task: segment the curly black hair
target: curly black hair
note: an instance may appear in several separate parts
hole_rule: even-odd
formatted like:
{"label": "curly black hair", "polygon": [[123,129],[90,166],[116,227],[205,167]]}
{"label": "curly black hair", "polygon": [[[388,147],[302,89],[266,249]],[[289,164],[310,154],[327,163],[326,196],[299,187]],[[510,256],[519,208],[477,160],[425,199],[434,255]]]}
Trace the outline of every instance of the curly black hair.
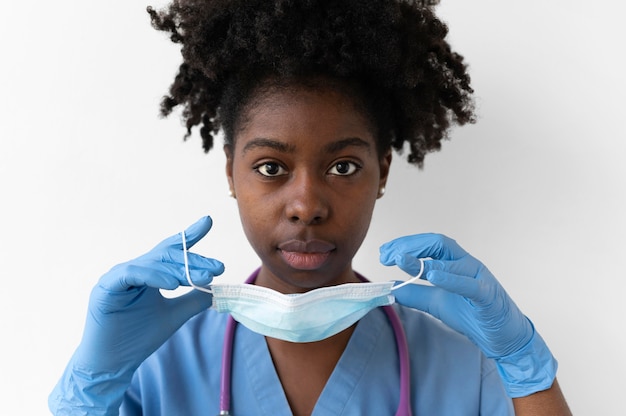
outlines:
{"label": "curly black hair", "polygon": [[439,149],[453,122],[459,125],[474,122],[473,92],[463,57],[452,51],[446,39],[448,27],[434,15],[430,2],[410,0],[174,0],[165,10],[157,11],[148,6],[153,28],[169,32],[171,41],[182,44],[183,61],[168,94],[161,103],[161,114],[166,117],[180,104],[189,137],[193,127],[199,125],[205,153],[212,148],[215,135],[223,129],[225,144],[232,144],[243,111],[263,86],[309,85],[313,87],[330,84],[351,93],[369,116],[378,132],[379,151],[386,152],[392,147],[401,153],[408,142],[408,161],[422,167],[425,154]]}

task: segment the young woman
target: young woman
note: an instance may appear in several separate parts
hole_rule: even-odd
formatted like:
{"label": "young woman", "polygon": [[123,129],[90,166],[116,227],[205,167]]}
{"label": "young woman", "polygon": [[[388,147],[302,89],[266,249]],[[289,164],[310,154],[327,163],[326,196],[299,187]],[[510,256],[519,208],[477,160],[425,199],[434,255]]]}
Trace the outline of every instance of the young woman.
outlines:
{"label": "young woman", "polygon": [[[405,0],[246,0],[198,1],[180,0],[161,12],[149,9],[154,27],[170,33],[172,41],[182,44],[183,64],[161,108],[164,115],[181,105],[189,133],[198,124],[206,152],[212,148],[214,135],[223,132],[227,159],[226,174],[248,240],[262,262],[244,285],[212,285],[212,278],[224,271],[223,263],[187,251],[209,231],[213,220],[207,216],[181,233],[165,240],[144,256],[112,268],[93,289],[83,338],[48,402],[54,414],[200,415],[205,414],[266,415],[383,415],[570,414],[556,382],[556,361],[529,320],[521,313],[486,267],[446,236],[429,234],[403,237],[381,246],[381,262],[429,280],[434,286],[369,282],[352,268],[352,260],[367,232],[376,200],[383,196],[394,150],[408,152],[408,162],[421,166],[425,153],[438,149],[451,123],[464,124],[473,120],[471,89],[462,56],[452,52],[445,39],[447,30],[427,5]],[[176,299],[163,299],[158,289],[172,289],[188,284],[198,289]]]}

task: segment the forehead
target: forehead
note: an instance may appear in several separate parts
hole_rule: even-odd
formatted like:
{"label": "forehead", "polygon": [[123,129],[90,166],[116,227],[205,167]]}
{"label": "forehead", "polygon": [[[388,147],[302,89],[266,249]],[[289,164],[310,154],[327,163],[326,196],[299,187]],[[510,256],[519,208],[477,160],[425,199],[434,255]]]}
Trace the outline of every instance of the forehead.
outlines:
{"label": "forehead", "polygon": [[294,143],[302,139],[310,141],[320,142],[351,138],[358,138],[370,142],[375,148],[375,135],[365,111],[360,108],[358,100],[344,92],[329,88],[276,87],[263,90],[254,96],[244,110],[235,137],[235,146],[241,149],[239,141],[262,138],[276,139]]}

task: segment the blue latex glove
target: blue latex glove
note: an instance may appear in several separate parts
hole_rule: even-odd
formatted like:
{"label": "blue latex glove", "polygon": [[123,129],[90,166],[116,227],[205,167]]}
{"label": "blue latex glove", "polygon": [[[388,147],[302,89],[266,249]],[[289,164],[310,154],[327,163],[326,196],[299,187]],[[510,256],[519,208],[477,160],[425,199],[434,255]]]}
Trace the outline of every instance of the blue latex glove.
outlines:
{"label": "blue latex glove", "polygon": [[[62,377],[49,398],[49,408],[55,415],[117,415],[119,407],[135,371],[142,362],[165,342],[182,324],[195,315],[211,306],[212,296],[196,290],[176,298],[169,299],[162,296],[159,289],[174,289],[181,285],[188,285],[185,275],[181,233],[163,241],[145,255],[114,267],[102,277],[92,291],[82,341],[75,352]],[[221,262],[188,252],[190,276],[195,284],[204,286],[210,283],[213,277],[222,273],[225,269]],[[188,247],[192,246],[208,233],[212,224],[211,217],[204,217],[185,231]]]}
{"label": "blue latex glove", "polygon": [[429,286],[412,284],[396,289],[394,294],[398,303],[424,311],[436,317],[453,329],[465,335],[483,351],[486,356],[495,360],[508,394],[512,397],[522,397],[549,388],[554,381],[557,365],[556,361],[528,318],[522,313],[488,269],[479,261],[470,255],[453,240],[442,235],[432,234],[421,234],[399,238],[380,246],[380,262],[386,266],[396,265],[414,277],[420,272],[420,258],[432,258],[425,261],[422,277],[435,286]]}

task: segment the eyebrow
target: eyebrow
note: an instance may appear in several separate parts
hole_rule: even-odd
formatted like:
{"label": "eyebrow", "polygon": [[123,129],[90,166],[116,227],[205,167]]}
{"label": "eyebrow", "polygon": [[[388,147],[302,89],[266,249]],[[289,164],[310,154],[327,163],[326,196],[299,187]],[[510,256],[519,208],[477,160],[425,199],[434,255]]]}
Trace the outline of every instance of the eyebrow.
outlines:
{"label": "eyebrow", "polygon": [[[277,140],[266,138],[255,138],[247,143],[242,150],[244,154],[248,151],[257,148],[270,148],[283,153],[292,153],[296,151],[296,147]],[[358,137],[352,137],[339,140],[328,144],[324,147],[324,151],[329,154],[335,153],[352,146],[361,147],[369,151],[371,147],[370,143]]]}
{"label": "eyebrow", "polygon": [[247,143],[242,150],[242,153],[246,154],[246,152],[255,148],[271,148],[280,152],[285,153],[293,153],[295,150],[295,146],[286,144],[286,143],[277,140],[266,138],[255,138]]}
{"label": "eyebrow", "polygon": [[348,147],[355,146],[364,148],[369,151],[371,147],[370,143],[360,138],[356,137],[350,137],[352,138],[347,138],[339,140],[335,142],[330,143],[326,145],[324,150],[328,153],[335,153],[340,151]]}

